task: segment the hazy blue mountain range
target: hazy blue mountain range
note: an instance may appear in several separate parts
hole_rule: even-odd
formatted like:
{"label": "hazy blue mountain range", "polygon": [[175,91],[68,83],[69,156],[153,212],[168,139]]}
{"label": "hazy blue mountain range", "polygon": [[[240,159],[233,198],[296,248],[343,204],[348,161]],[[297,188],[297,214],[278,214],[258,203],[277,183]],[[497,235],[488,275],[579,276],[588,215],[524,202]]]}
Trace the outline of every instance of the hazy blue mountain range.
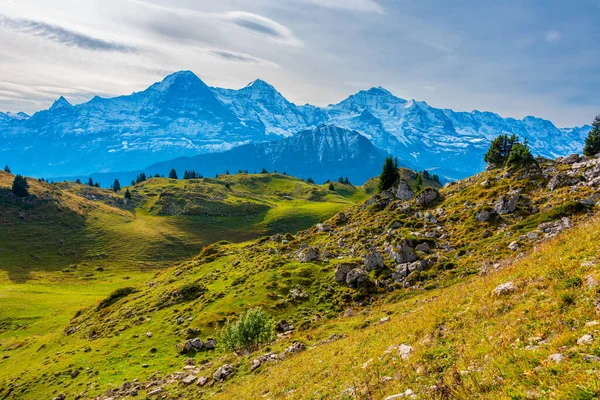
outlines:
{"label": "hazy blue mountain range", "polygon": [[[306,179],[310,177],[319,183],[329,180],[336,180],[340,177],[349,177],[352,183],[362,183],[380,173],[386,154],[375,146],[366,138],[357,132],[333,126],[320,125],[316,128],[306,130],[280,140],[243,145],[224,152],[203,154],[190,157],[182,157],[148,166],[142,170],[116,173],[99,173],[68,178],[71,179],[78,178],[85,182],[90,177],[103,186],[109,186],[116,177],[123,183],[130,183],[141,171],[150,176],[156,174],[167,176],[173,167],[182,178],[185,170],[192,170],[202,173],[206,178],[229,171],[234,173],[240,170],[252,173],[259,172],[265,167],[270,173],[275,171]],[[403,164],[408,167],[415,168],[414,166]]]}
{"label": "hazy blue mountain range", "polygon": [[[324,124],[337,126],[358,132],[380,149],[422,169],[428,169],[448,178],[459,178],[477,172],[484,167],[482,156],[492,139],[500,133],[514,133],[527,140],[536,155],[555,157],[581,151],[584,140],[591,127],[558,128],[549,121],[533,117],[521,119],[503,118],[491,112],[459,112],[431,107],[426,102],[400,99],[381,87],[358,92],[337,104],[321,107],[309,105],[298,106],[288,101],[274,87],[259,79],[239,90],[210,88],[190,71],[181,71],[170,75],[141,92],[113,98],[96,97],[86,103],[74,106],[61,96],[50,109],[36,113],[30,117],[25,114],[0,114],[0,163],[9,164],[14,170],[28,175],[49,177],[86,175],[95,172],[133,171],[172,159],[226,151],[245,144],[255,144],[292,137],[298,133]],[[237,156],[249,157],[247,163],[254,162],[247,151]],[[245,147],[261,151],[272,146]],[[302,159],[288,161],[304,165]],[[297,173],[306,176],[308,169]]]}

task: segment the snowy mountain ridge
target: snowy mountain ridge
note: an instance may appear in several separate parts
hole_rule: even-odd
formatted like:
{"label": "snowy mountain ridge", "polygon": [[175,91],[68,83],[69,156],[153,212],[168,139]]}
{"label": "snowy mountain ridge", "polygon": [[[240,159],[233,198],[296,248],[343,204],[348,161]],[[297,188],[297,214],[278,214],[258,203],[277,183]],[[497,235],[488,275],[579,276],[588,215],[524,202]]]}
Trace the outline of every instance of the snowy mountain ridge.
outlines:
{"label": "snowy mountain ridge", "polygon": [[521,119],[503,118],[491,112],[459,112],[431,107],[425,102],[398,98],[381,86],[359,91],[341,102],[324,107],[305,105],[299,106],[289,101],[271,85],[259,79],[240,89],[210,88],[191,71],[181,71],[170,75],[141,92],[110,98],[95,97],[86,103],[72,106],[62,95],[49,109],[31,115],[0,113],[0,159],[26,174],[49,177],[113,171],[136,170],[151,164],[176,158],[229,150],[237,146],[291,137],[298,132],[324,124],[337,126],[359,132],[380,149],[408,162],[450,178],[458,178],[478,172],[484,167],[482,156],[492,139],[502,133],[516,134],[527,141],[536,155],[554,157],[580,152],[590,127],[558,128],[549,121],[533,117]]}

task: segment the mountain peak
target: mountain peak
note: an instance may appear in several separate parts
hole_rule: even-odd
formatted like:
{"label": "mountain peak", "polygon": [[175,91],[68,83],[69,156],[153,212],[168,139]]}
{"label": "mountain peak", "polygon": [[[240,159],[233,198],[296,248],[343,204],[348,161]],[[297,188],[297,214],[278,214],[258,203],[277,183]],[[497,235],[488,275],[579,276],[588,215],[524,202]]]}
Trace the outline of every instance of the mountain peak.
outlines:
{"label": "mountain peak", "polygon": [[202,86],[206,86],[199,77],[189,70],[184,70],[175,72],[167,76],[160,82],[157,82],[149,88],[159,91],[165,91],[175,86],[184,86],[184,87],[201,84]]}
{"label": "mountain peak", "polygon": [[248,84],[246,87],[259,88],[264,89],[268,88],[269,89],[274,89],[274,87],[265,81],[260,79],[256,79]]}
{"label": "mountain peak", "polygon": [[60,96],[59,99],[56,100],[51,107],[50,110],[53,110],[65,108],[69,108],[74,107],[63,97],[65,96]]}
{"label": "mountain peak", "polygon": [[384,96],[392,95],[392,93],[386,89],[381,86],[376,86],[378,87],[373,87],[366,91],[368,93],[374,95],[386,95]]}

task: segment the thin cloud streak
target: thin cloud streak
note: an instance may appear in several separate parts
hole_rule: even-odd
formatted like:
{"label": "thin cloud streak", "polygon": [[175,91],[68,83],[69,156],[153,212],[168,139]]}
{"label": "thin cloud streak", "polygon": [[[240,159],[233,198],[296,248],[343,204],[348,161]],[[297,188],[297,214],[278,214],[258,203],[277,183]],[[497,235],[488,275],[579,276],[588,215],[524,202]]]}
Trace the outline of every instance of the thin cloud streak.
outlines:
{"label": "thin cloud streak", "polygon": [[67,46],[80,48],[86,50],[116,52],[133,52],[137,51],[135,47],[119,43],[107,41],[63,28],[59,26],[43,22],[20,18],[11,18],[4,15],[0,15],[0,26],[13,31],[31,35]]}

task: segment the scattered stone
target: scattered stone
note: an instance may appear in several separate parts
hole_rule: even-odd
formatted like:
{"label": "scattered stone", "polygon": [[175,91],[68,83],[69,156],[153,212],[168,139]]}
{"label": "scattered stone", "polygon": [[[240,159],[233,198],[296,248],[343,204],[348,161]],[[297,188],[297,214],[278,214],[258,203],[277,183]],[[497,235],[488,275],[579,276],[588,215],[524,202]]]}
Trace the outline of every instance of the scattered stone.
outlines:
{"label": "scattered stone", "polygon": [[149,396],[155,396],[161,393],[162,393],[163,389],[161,388],[156,388],[151,390],[146,394]]}
{"label": "scattered stone", "polygon": [[203,345],[204,350],[210,351],[215,349],[216,347],[216,340],[213,338],[207,338]]}
{"label": "scattered stone", "polygon": [[308,299],[309,298],[309,294],[305,291],[298,284],[298,286],[290,291],[290,292],[288,296],[291,301],[295,301]]}
{"label": "scattered stone", "polygon": [[483,233],[483,238],[488,238],[494,235],[493,234],[491,231],[487,230],[486,229]]}
{"label": "scattered stone", "polygon": [[548,355],[548,360],[556,363],[560,363],[566,360],[566,357],[561,353],[557,353],[553,354],[552,353],[549,357]]}
{"label": "scattered stone", "polygon": [[215,373],[213,375],[213,379],[218,382],[222,382],[226,380],[233,372],[233,367],[229,364],[224,364],[223,366],[219,367]]}
{"label": "scattered stone", "polygon": [[399,264],[412,262],[418,260],[418,256],[413,248],[412,242],[408,239],[403,239],[394,247],[389,247],[386,249],[389,253],[390,258]]}
{"label": "scattered stone", "polygon": [[572,186],[578,183],[580,180],[574,177],[559,173],[553,176],[553,177],[548,184],[547,187],[548,190],[553,191],[559,188],[567,186]]}
{"label": "scattered stone", "polygon": [[494,210],[490,209],[485,209],[478,211],[475,215],[475,219],[478,221],[483,223],[488,221],[493,218],[495,214]]}
{"label": "scattered stone", "polygon": [[592,335],[588,334],[584,334],[584,335],[580,337],[577,341],[577,344],[580,345],[588,345],[592,343],[594,339]]}
{"label": "scattered stone", "polygon": [[346,281],[347,276],[350,271],[358,267],[356,264],[342,263],[341,264],[337,264],[334,276],[335,281],[338,283],[345,283]]}
{"label": "scattered stone", "polygon": [[349,286],[354,287],[356,287],[368,280],[369,277],[367,272],[363,269],[359,268],[356,268],[347,273],[346,282]]}
{"label": "scattered stone", "polygon": [[153,336],[152,332],[146,332],[146,336],[149,338],[151,338]]}
{"label": "scattered stone", "polygon": [[331,230],[331,225],[327,224],[322,224],[320,223],[316,225],[317,230],[321,232],[330,232]]}
{"label": "scattered stone", "polygon": [[406,201],[412,199],[414,196],[414,194],[407,182],[403,180],[399,181],[398,186],[390,189],[390,190],[394,195],[397,198],[402,201]]}
{"label": "scattered stone", "polygon": [[511,251],[515,251],[519,250],[519,245],[517,241],[512,241],[508,246],[508,247]]}
{"label": "scattered stone", "polygon": [[513,293],[516,289],[516,288],[513,282],[510,281],[499,285],[492,291],[492,295],[495,296],[501,296]]}
{"label": "scattered stone", "polygon": [[315,248],[311,246],[309,246],[299,251],[297,258],[299,262],[310,262],[317,261],[319,258],[319,251]]}
{"label": "scattered stone", "polygon": [[53,400],[64,400],[66,399],[66,395],[62,393],[58,394],[56,397],[55,396]]}
{"label": "scattered stone", "polygon": [[415,250],[425,253],[429,253],[431,251],[431,247],[430,246],[427,242],[423,242],[415,247]]}
{"label": "scattered stone", "polygon": [[408,359],[412,354],[414,351],[413,347],[405,344],[401,344],[398,348],[398,352],[401,358],[404,360]]}
{"label": "scattered stone", "polygon": [[187,385],[188,385],[192,384],[195,380],[196,382],[196,376],[191,374],[186,376],[180,381],[184,384]]}
{"label": "scattered stone", "polygon": [[537,240],[539,238],[539,234],[536,232],[530,232],[526,234],[527,239],[534,241],[532,240]]}
{"label": "scattered stone", "polygon": [[285,354],[298,353],[306,350],[306,347],[304,343],[300,342],[295,342],[285,350]]}
{"label": "scattered stone", "polygon": [[380,253],[375,250],[371,250],[363,259],[364,263],[364,268],[367,272],[371,271],[380,269],[384,267],[383,259]]}
{"label": "scattered stone", "polygon": [[495,212],[500,215],[510,214],[516,210],[518,201],[520,197],[521,189],[509,192],[506,196],[500,196],[496,203],[494,207]]}
{"label": "scattered stone", "polygon": [[143,365],[142,363],[142,368],[148,368],[149,366],[149,364],[144,363]]}
{"label": "scattered stone", "polygon": [[275,324],[276,331],[281,333],[290,331],[294,330],[294,325],[290,323],[289,324],[286,320],[282,320],[278,322]]}
{"label": "scattered stone", "polygon": [[425,188],[423,191],[416,196],[416,203],[422,206],[427,206],[431,205],[434,201],[438,199],[439,195],[439,193],[436,189],[432,188]]}
{"label": "scattered stone", "polygon": [[253,371],[260,367],[263,363],[271,361],[279,361],[280,357],[275,353],[271,352],[264,355],[252,361],[251,370],[252,371]]}
{"label": "scattered stone", "polygon": [[600,362],[600,357],[588,354],[582,354],[582,357],[585,361],[590,362]]}
{"label": "scattered stone", "polygon": [[200,387],[205,386],[209,379],[206,377],[204,376],[202,376],[198,378],[196,382],[196,385]]}
{"label": "scattered stone", "polygon": [[551,222],[547,222],[543,223],[538,226],[538,230],[544,233],[546,238],[549,238],[555,236],[559,233],[566,229],[572,228],[572,221],[568,217],[564,217],[557,221]]}

